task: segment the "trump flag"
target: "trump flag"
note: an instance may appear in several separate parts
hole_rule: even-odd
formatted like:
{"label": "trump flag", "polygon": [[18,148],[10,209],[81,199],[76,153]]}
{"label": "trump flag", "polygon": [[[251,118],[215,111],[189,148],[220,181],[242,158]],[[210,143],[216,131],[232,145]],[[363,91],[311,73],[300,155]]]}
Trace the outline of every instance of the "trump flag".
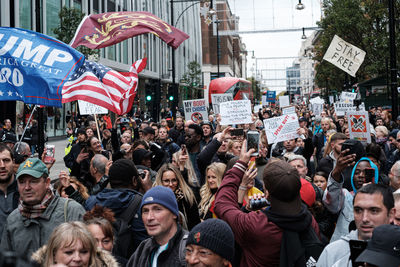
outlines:
{"label": "trump flag", "polygon": [[105,108],[119,115],[129,112],[132,106],[136,93],[138,82],[138,73],[142,71],[145,67],[147,62],[147,58],[137,61],[132,65],[129,72],[123,73],[118,72],[108,67],[98,63],[89,61],[85,61],[84,65],[80,68],[77,71],[65,84],[62,90],[63,99],[62,103],[70,102],[76,100],[83,100]]}
{"label": "trump flag", "polygon": [[161,39],[175,49],[185,40],[189,38],[187,34],[172,26],[162,20],[156,16],[148,12],[110,12],[99,14],[93,14],[84,17],[76,32],[74,37],[71,42],[71,46],[75,48],[82,45],[92,49],[97,49],[107,47],[123,41],[129,38],[146,33],[152,33]]}
{"label": "trump flag", "polygon": [[0,101],[8,101],[17,100],[22,101],[28,104],[35,104],[49,106],[61,107],[61,90],[64,83],[84,62],[84,55],[62,42],[49,36],[28,30],[15,28],[0,27]]}

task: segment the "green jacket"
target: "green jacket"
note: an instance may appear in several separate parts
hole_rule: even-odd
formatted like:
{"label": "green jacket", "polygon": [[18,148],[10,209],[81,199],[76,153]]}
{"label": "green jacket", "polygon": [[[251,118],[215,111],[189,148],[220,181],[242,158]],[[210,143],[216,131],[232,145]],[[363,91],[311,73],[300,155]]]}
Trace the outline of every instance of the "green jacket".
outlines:
{"label": "green jacket", "polygon": [[81,221],[85,211],[83,207],[73,200],[68,200],[67,205],[66,203],[67,199],[56,196],[42,215],[38,218],[30,219],[22,216],[17,208],[8,216],[6,224],[3,231],[0,246],[0,251],[13,251],[20,255],[28,258],[37,250],[41,247],[46,244],[54,228],[55,228],[62,223],[70,221]]}

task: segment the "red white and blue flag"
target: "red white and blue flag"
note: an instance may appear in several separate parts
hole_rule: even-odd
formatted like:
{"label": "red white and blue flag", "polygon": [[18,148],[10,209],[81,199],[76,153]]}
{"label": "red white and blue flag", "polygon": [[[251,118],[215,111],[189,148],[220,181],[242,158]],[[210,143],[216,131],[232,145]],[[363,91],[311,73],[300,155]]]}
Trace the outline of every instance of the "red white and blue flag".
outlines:
{"label": "red white and blue flag", "polygon": [[64,85],[62,91],[62,103],[65,103],[77,100],[83,100],[103,107],[119,115],[122,115],[130,111],[135,97],[138,84],[138,75],[146,66],[147,58],[145,58],[135,62],[131,67],[129,72],[118,72],[108,67],[98,63],[86,60],[84,64],[76,71]]}

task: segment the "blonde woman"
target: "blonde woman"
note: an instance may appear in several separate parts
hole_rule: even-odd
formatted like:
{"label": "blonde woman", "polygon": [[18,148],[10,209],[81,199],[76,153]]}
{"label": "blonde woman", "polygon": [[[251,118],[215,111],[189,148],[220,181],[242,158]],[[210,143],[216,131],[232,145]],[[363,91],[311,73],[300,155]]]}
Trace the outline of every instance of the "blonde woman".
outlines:
{"label": "blonde woman", "polygon": [[199,189],[200,187],[200,181],[197,180],[197,177],[192,164],[187,153],[186,148],[183,149],[185,150],[180,150],[174,153],[172,157],[172,164],[179,169],[182,175],[190,186],[194,189],[196,188]]}
{"label": "blonde woman", "polygon": [[214,162],[207,167],[206,172],[206,180],[205,184],[201,187],[200,192],[201,200],[199,206],[200,216],[202,220],[210,218],[217,218],[213,212],[214,206],[215,195],[222,181],[223,176],[226,168],[226,164]]}
{"label": "blonde woman", "polygon": [[40,264],[41,267],[49,267],[58,264],[69,266],[96,267],[118,267],[117,263],[110,253],[104,250],[96,248],[96,242],[84,223],[76,221],[64,223],[55,228],[49,239],[48,244],[41,248],[32,255],[33,260]]}
{"label": "blonde woman", "polygon": [[179,211],[182,212],[185,217],[189,231],[196,225],[200,223],[200,219],[197,204],[194,193],[189,186],[185,181],[182,175],[178,169],[171,163],[167,163],[162,166],[157,173],[156,180],[153,186],[162,185],[160,186],[169,187],[175,194],[178,204]]}

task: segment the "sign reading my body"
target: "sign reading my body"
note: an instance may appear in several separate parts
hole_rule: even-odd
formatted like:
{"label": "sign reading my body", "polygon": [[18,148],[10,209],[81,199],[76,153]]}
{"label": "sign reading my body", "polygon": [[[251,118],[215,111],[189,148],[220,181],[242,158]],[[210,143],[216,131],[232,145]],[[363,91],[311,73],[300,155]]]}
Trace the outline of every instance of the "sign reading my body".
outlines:
{"label": "sign reading my body", "polygon": [[195,112],[206,111],[205,102],[204,100],[200,100],[196,101],[186,102],[184,103],[186,112]]}

